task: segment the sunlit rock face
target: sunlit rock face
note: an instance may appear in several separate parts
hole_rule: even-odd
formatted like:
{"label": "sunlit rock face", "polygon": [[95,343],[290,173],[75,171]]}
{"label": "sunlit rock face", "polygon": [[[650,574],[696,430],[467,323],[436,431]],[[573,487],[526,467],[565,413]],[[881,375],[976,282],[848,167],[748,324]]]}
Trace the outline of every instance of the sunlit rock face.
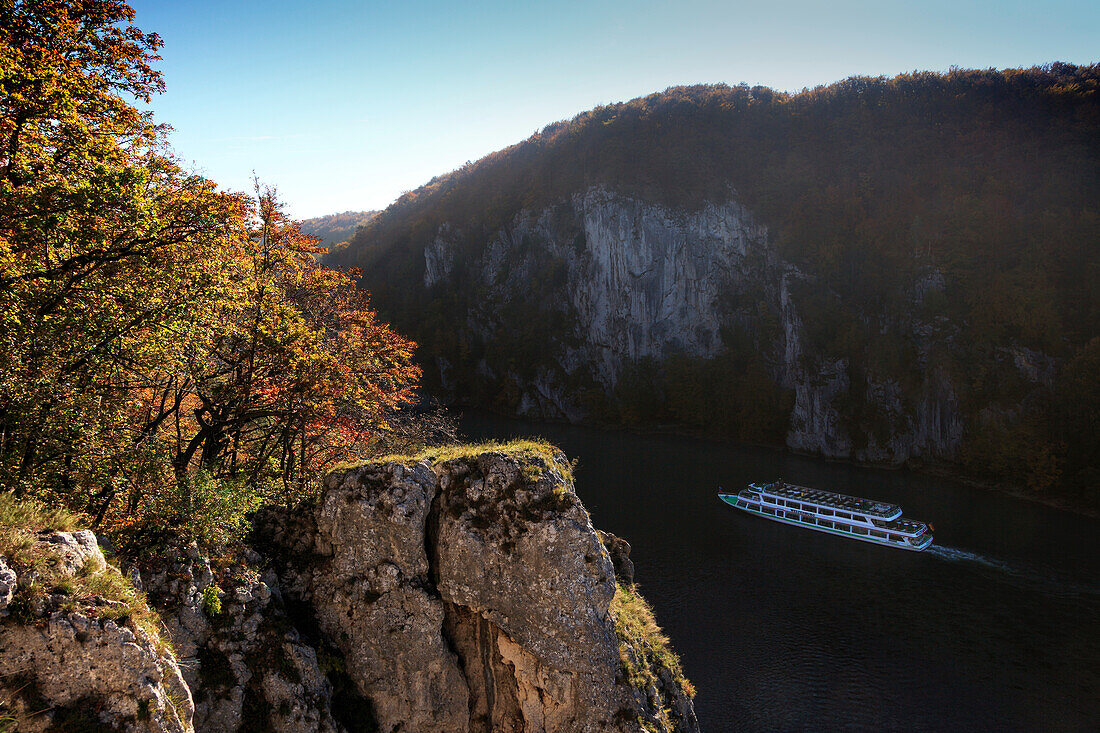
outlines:
{"label": "sunlit rock face", "polygon": [[492,451],[432,464],[426,461],[370,464],[332,474],[311,517],[267,528],[274,545],[298,559],[280,566],[284,591],[312,611],[326,637],[338,646],[359,692],[370,701],[380,731],[636,731],[645,720],[659,730],[698,730],[691,703],[667,670],[653,669],[660,686],[637,690],[624,674],[620,647],[609,608],[616,591],[615,568],[571,484],[568,462],[560,452],[548,459],[521,459],[504,452]]}
{"label": "sunlit rock face", "polygon": [[[111,610],[124,604],[95,595],[77,604],[68,593],[52,593],[21,604],[15,593],[45,581],[36,568],[16,572],[17,563],[0,555],[0,721],[17,731],[94,730],[160,733],[191,733],[194,710],[191,695],[173,653],[146,632],[111,618]],[[107,566],[95,533],[87,530],[75,532],[41,532],[25,554],[39,558],[59,582],[104,571]]]}

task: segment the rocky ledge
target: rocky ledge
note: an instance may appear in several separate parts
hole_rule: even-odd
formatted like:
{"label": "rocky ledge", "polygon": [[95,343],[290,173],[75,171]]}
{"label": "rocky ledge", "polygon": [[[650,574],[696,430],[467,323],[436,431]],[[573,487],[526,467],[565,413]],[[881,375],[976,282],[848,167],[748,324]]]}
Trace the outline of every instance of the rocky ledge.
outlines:
{"label": "rocky ledge", "polygon": [[0,557],[0,729],[24,732],[84,730],[181,732],[192,731],[193,701],[172,652],[160,638],[151,610],[118,571],[107,564],[92,531],[5,534],[4,555]]}

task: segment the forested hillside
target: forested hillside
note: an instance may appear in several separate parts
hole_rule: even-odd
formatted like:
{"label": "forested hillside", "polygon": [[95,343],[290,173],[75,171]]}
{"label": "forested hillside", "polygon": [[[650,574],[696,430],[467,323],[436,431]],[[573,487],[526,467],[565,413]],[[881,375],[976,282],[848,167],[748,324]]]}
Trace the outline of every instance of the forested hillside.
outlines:
{"label": "forested hillside", "polygon": [[[683,87],[586,112],[410,192],[361,230],[333,262],[364,267],[363,280],[383,316],[421,342],[430,378],[460,399],[516,411],[537,381],[574,394],[572,418],[634,424],[672,423],[747,439],[791,442],[795,419],[826,417],[840,448],[809,450],[890,462],[918,458],[913,452],[881,449],[906,425],[921,434],[929,396],[938,394],[933,422],[959,426],[940,431],[935,458],[985,479],[1030,485],[1034,491],[1080,491],[1096,484],[1100,453],[1100,67],[1053,64],[1042,68],[907,74],[892,78],[854,78],[794,95],[748,85]],[[723,348],[693,352],[670,345],[652,361],[617,352],[618,375],[607,380],[559,355],[585,341],[588,327],[569,300],[593,256],[592,210],[576,197],[604,189],[625,201],[642,202],[672,221],[735,201],[765,233],[754,251],[770,263],[726,290],[725,302],[715,304]],[[541,271],[524,265],[528,302],[503,296],[491,282],[520,276],[500,257],[521,257],[548,235]],[[798,364],[778,353],[797,336]],[[639,235],[625,232],[621,244],[627,250]],[[562,243],[574,230],[575,257]],[[800,390],[819,390],[807,403]]]}
{"label": "forested hillside", "polygon": [[360,227],[365,226],[379,212],[375,211],[348,211],[344,212],[306,219],[299,222],[302,233],[318,238],[320,245],[329,250],[342,246],[352,238]]}

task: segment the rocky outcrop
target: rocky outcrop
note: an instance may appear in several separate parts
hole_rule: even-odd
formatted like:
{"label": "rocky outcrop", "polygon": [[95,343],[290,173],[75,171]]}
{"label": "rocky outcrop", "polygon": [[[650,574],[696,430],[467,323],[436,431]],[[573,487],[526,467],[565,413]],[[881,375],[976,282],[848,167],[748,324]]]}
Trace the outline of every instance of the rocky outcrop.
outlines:
{"label": "rocky outcrop", "polygon": [[[577,731],[640,730],[641,721],[666,729],[697,730],[691,703],[681,685],[650,691],[633,688],[626,673],[611,605],[616,593],[615,572],[608,554],[572,488],[569,464],[560,452],[490,450],[440,460],[369,464],[330,475],[323,496],[308,519],[266,516],[262,533],[273,553],[287,559],[278,566],[284,591],[312,610],[323,633],[340,649],[357,690],[370,700],[380,731]],[[683,679],[678,667],[663,672],[669,680]],[[669,719],[667,708],[680,712]]]}
{"label": "rocky outcrop", "polygon": [[172,653],[159,640],[129,620],[136,609],[126,601],[103,596],[126,585],[118,571],[107,565],[93,532],[44,532],[19,549],[17,558],[0,558],[0,709],[19,731],[90,730],[190,732],[193,709],[190,693]]}
{"label": "rocky outcrop", "polygon": [[151,601],[159,610],[181,660],[184,677],[193,694],[195,705],[194,725],[196,731],[226,732],[242,730],[333,733],[345,730],[332,715],[332,687],[318,662],[318,649],[303,639],[281,601],[276,579],[269,574],[265,579],[256,569],[263,560],[252,551],[214,572],[208,559],[193,544],[181,551],[174,550],[143,567],[142,579]]}
{"label": "rocky outcrop", "polygon": [[630,558],[631,546],[626,540],[608,532],[597,530],[597,535],[609,554],[614,570],[617,579],[622,583],[632,587],[634,583],[634,565]]}
{"label": "rocky outcrop", "polygon": [[467,716],[468,690],[457,660],[443,636],[443,608],[431,581],[425,532],[437,477],[424,463],[407,467],[396,464],[382,469],[368,480],[329,478],[317,514],[314,551],[328,559],[314,570],[308,582],[308,597],[322,629],[344,651],[350,673],[360,690],[372,700],[381,729],[462,730]]}
{"label": "rocky outcrop", "polygon": [[365,464],[329,475],[321,497],[292,511],[270,508],[257,513],[253,547],[213,562],[193,544],[145,559],[122,574],[106,562],[92,531],[26,533],[0,561],[0,713],[28,731],[84,729],[135,731],[447,731],[697,731],[689,684],[645,602],[634,592],[628,542],[596,531],[573,489],[570,464],[560,451],[540,442],[522,442],[505,446],[454,448],[436,458]]}

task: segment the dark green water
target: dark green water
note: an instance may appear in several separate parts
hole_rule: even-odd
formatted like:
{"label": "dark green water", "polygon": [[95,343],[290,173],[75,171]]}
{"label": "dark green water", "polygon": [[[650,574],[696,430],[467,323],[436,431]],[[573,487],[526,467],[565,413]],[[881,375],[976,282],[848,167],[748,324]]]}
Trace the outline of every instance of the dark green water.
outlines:
{"label": "dark green water", "polygon": [[[469,439],[542,435],[579,460],[575,486],[597,526],[630,540],[639,584],[682,658],[687,676],[697,685],[696,711],[704,731],[912,730],[931,731],[997,731],[1100,730],[1100,522],[995,493],[907,472],[878,471],[794,456],[784,452],[667,436],[648,436],[519,421],[470,412],[462,421]],[[782,477],[786,481],[897,503],[908,516],[935,524],[935,545],[923,554],[870,545],[753,517],[718,502],[716,490]]]}

